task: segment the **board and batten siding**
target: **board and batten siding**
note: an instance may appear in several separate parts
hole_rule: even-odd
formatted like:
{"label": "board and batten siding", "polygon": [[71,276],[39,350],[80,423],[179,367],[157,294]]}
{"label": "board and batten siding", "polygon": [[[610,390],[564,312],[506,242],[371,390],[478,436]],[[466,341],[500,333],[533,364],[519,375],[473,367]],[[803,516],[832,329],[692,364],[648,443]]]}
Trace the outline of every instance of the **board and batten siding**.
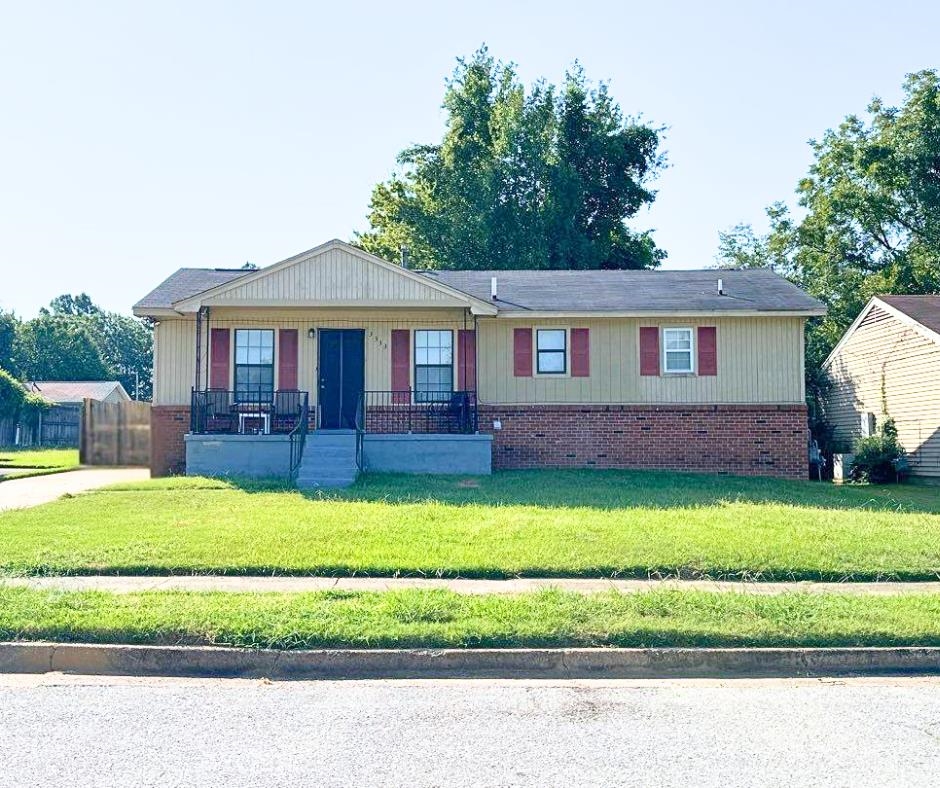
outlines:
{"label": "board and batten siding", "polygon": [[[457,329],[473,327],[472,317],[467,316],[464,309],[314,310],[239,309],[212,307],[209,323],[210,328],[245,329],[275,329],[275,387],[278,387],[279,329],[288,328],[298,330],[298,388],[310,392],[311,405],[315,404],[317,391],[317,338],[308,336],[309,329],[330,328],[364,329],[365,333],[365,386],[371,390],[389,390],[391,386],[391,359],[390,346],[392,329],[452,329],[456,349]],[[195,321],[191,319],[163,319],[154,329],[154,405],[188,405],[195,376]],[[203,329],[201,385],[206,386],[206,346],[204,325]],[[235,341],[233,333],[230,345],[229,386],[233,386]]]}
{"label": "board and batten siding", "polygon": [[[621,318],[585,319],[480,319],[478,325],[477,352],[479,401],[494,404],[802,404],[804,400],[803,318],[731,317],[664,320]],[[641,326],[674,327],[716,326],[718,367],[716,376],[678,375],[640,376],[639,337]],[[513,330],[520,327],[543,328],[589,328],[590,370],[588,377],[550,375],[519,377],[513,373]]]}
{"label": "board and batten siding", "polygon": [[247,302],[271,305],[290,302],[318,304],[339,304],[441,306],[465,306],[465,302],[431,285],[393,269],[388,269],[340,248],[334,248],[214,295],[208,296],[201,302],[205,305],[235,305]]}
{"label": "board and batten siding", "polygon": [[[803,318],[709,318],[666,320],[615,318],[525,320],[481,317],[477,323],[477,389],[481,404],[800,404],[804,403]],[[298,388],[311,392],[311,405],[316,399],[317,338],[307,337],[310,328],[361,328],[365,330],[366,388],[385,391],[391,388],[391,330],[396,328],[453,330],[456,350],[458,328],[473,328],[473,318],[463,309],[260,309],[212,307],[210,328],[292,328],[298,330]],[[716,376],[681,375],[639,376],[639,330],[641,326],[686,326],[694,328],[704,325],[717,327],[718,367]],[[558,376],[516,377],[513,373],[513,329],[519,327],[589,328],[589,373],[586,377]],[[154,405],[189,405],[195,365],[195,320],[182,318],[160,320],[155,329]],[[203,341],[202,386],[206,386],[205,369],[207,350]],[[234,355],[234,337],[229,351]]]}
{"label": "board and batten siding", "polygon": [[831,360],[828,369],[832,387],[826,399],[826,417],[834,427],[836,440],[850,446],[861,434],[861,414],[873,412],[879,425],[887,418],[895,419],[899,441],[909,455],[913,474],[940,478],[940,345],[881,308],[876,304]]}

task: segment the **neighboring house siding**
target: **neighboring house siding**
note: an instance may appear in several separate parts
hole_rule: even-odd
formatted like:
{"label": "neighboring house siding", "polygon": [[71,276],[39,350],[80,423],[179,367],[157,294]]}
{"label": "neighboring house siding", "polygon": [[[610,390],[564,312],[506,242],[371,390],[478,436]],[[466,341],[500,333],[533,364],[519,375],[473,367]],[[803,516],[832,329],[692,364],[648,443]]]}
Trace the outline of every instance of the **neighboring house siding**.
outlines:
{"label": "neighboring house siding", "polygon": [[[803,404],[804,398],[803,351],[803,320],[799,318],[683,318],[663,320],[613,318],[599,319],[480,319],[478,326],[478,384],[480,402],[508,404],[589,404],[612,403],[651,404]],[[676,375],[640,376],[639,339],[641,326],[716,326],[718,366],[716,376]],[[513,373],[513,329],[521,327],[552,327],[589,328],[590,357],[589,375],[585,377],[536,375],[520,376]]]}
{"label": "neighboring house siding", "polygon": [[874,413],[879,424],[889,417],[895,420],[901,444],[910,456],[913,474],[940,478],[940,345],[879,307],[876,304],[829,363],[828,370],[832,385],[826,404],[826,416],[834,427],[836,439],[849,445],[861,435],[861,414]]}
{"label": "neighboring house siding", "polygon": [[246,301],[354,303],[437,304],[448,306],[461,304],[456,298],[422,282],[381,267],[343,249],[331,249],[312,259],[289,265],[268,275],[205,299],[204,304],[215,305],[235,304]]}

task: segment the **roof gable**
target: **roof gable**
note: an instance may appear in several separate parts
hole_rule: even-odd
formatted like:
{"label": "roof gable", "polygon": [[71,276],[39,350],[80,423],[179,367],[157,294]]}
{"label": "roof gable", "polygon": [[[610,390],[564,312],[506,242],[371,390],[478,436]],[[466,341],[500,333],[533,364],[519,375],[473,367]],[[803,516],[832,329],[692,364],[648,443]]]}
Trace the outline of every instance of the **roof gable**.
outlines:
{"label": "roof gable", "polygon": [[[871,298],[824,361],[822,367],[827,369],[854,334],[865,322],[874,309],[880,309],[900,324],[912,328],[926,338],[940,344],[940,331],[911,315],[916,312],[911,303],[911,299],[920,298],[935,299],[935,304],[920,305],[916,311],[921,313],[917,316],[924,318],[924,311],[928,315],[935,315],[935,326],[940,329],[940,296],[876,296]],[[934,313],[932,306],[937,307]]]}
{"label": "roof gable", "polygon": [[203,306],[397,306],[470,308],[479,314],[493,314],[496,310],[494,306],[443,283],[431,281],[417,273],[400,267],[343,242],[336,240],[257,271],[253,271],[194,295],[173,302],[172,307],[179,312],[193,312]]}
{"label": "roof gable", "polygon": [[81,402],[86,398],[99,401],[103,401],[109,398],[130,401],[129,396],[119,381],[32,381],[27,384],[32,392],[39,393],[45,399],[51,402],[62,403],[70,403]]}

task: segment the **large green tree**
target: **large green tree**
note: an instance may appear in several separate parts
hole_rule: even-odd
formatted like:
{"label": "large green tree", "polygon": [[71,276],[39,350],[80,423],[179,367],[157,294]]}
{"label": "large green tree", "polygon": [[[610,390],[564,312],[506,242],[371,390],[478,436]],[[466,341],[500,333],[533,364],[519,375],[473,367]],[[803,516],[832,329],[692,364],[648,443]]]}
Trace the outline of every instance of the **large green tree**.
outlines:
{"label": "large green tree", "polygon": [[869,105],[867,119],[849,115],[837,128],[827,131],[820,140],[811,141],[815,161],[796,189],[800,210],[796,217],[781,202],[769,207],[770,232],[761,236],[745,224],[721,235],[719,257],[721,265],[745,267],[772,266],[828,305],[828,316],[811,324],[807,339],[807,372],[811,393],[826,383],[819,370],[823,360],[872,295],[889,293],[927,294],[940,292],[940,80],[936,71],[922,71],[908,76],[904,84],[904,102],[895,108],[876,98]]}
{"label": "large green tree", "polygon": [[663,164],[658,129],[623,115],[604,83],[592,87],[578,65],[569,71],[561,88],[540,81],[526,91],[512,65],[496,61],[483,47],[469,60],[461,59],[446,87],[443,105],[448,121],[441,143],[411,146],[398,156],[399,173],[373,190],[369,216],[370,230],[357,235],[357,242],[369,251],[395,260],[404,246],[418,266],[432,268],[641,268],[656,266],[666,255],[654,243],[650,232],[632,231],[626,223],[656,196],[648,184]]}
{"label": "large green tree", "polygon": [[[41,309],[38,317],[15,325],[15,340],[10,368],[23,379],[42,380],[85,380],[118,379],[133,397],[136,389],[141,399],[149,399],[152,388],[152,336],[148,327],[139,319],[106,311],[97,306],[86,293],[76,295],[64,294],[53,299],[48,308]],[[2,320],[0,320],[0,339],[2,339]]]}

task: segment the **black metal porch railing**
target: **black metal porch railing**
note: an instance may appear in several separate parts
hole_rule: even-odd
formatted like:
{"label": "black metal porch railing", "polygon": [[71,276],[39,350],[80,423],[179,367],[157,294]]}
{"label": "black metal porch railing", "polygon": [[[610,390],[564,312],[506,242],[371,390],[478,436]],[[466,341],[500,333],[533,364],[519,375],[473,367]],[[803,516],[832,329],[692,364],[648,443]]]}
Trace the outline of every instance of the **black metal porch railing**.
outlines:
{"label": "black metal porch railing", "polygon": [[[476,395],[474,391],[460,391],[432,395],[410,391],[364,391],[360,396],[360,402],[357,412],[357,432],[386,434],[405,433],[470,434],[477,432],[478,427]],[[423,401],[430,396],[436,397],[432,400]]]}
{"label": "black metal porch railing", "polygon": [[309,392],[296,390],[237,390],[210,389],[202,391],[191,390],[191,432],[195,434],[276,434],[289,435],[302,428],[305,434],[309,413]]}

